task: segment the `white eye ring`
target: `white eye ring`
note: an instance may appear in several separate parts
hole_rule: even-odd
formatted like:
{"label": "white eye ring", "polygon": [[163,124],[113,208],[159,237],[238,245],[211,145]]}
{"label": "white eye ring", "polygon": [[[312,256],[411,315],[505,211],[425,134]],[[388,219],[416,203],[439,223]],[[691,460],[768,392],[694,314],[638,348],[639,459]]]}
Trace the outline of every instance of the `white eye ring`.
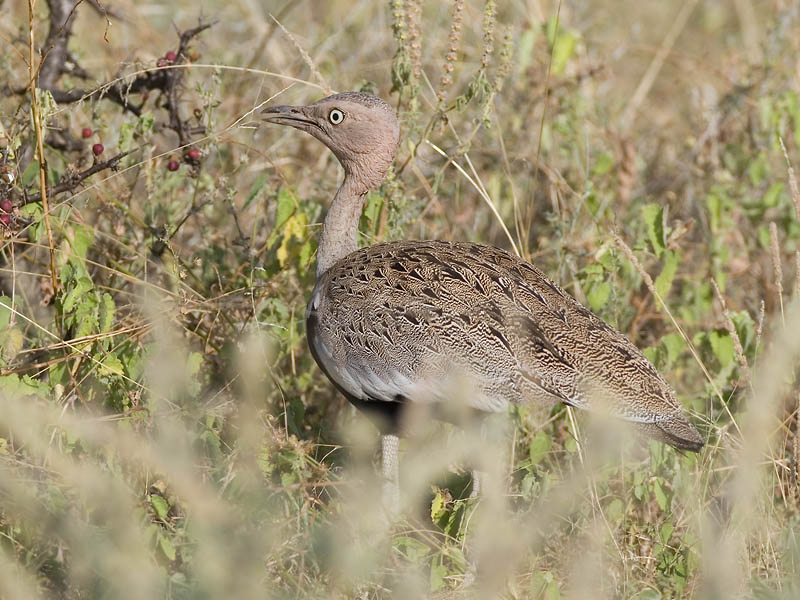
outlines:
{"label": "white eye ring", "polygon": [[335,108],[330,111],[329,116],[329,120],[332,124],[337,125],[344,121],[345,115],[341,110]]}

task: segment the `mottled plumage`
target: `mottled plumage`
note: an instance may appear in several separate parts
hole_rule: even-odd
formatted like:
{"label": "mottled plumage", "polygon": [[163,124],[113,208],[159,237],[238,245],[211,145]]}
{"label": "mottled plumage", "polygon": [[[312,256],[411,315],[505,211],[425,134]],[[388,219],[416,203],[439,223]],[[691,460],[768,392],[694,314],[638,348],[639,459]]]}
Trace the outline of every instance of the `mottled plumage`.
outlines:
{"label": "mottled plumage", "polygon": [[439,241],[398,241],[357,249],[358,223],[366,192],[380,184],[394,157],[400,130],[390,105],[369,94],[350,92],[331,96],[305,107],[278,106],[264,110],[266,120],[304,130],[326,144],[340,160],[346,175],[325,219],[317,257],[317,280],[307,311],[309,345],[319,365],[339,389],[358,407],[383,418],[385,472],[396,472],[396,431],[408,403],[438,406],[458,395],[470,410],[499,413],[514,403],[562,402],[578,408],[604,411],[636,424],[644,432],[678,448],[697,451],[704,445],[701,436],[685,417],[672,389],[635,345],[572,298],[535,267],[499,248],[477,244]]}
{"label": "mottled plumage", "polygon": [[308,309],[308,330],[313,353],[327,374],[350,398],[376,402],[443,402],[453,391],[454,378],[463,377],[472,393],[463,399],[472,409],[498,413],[519,402],[563,402],[581,409],[600,408],[632,422],[653,425],[648,432],[680,448],[697,449],[703,442],[684,416],[672,390],[635,345],[572,298],[535,267],[501,249],[476,244],[435,241],[402,241],[375,245],[355,251],[335,263],[317,282]]}

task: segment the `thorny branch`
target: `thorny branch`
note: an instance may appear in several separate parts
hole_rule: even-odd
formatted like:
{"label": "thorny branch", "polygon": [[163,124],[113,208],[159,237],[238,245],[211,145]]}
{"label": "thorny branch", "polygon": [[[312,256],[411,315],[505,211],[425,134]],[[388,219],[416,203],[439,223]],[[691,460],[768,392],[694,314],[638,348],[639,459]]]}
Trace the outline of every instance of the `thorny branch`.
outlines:
{"label": "thorny branch", "polygon": [[43,58],[39,68],[37,85],[40,89],[53,90],[58,80],[62,74],[71,72],[74,62],[70,61],[67,47],[72,28],[77,7],[83,0],[78,0],[76,4],[71,0],[48,0],[50,11],[50,26],[44,47]]}
{"label": "thorny branch", "polygon": [[[74,190],[86,179],[99,172],[109,169],[115,170],[123,158],[136,150],[129,150],[120,153],[109,159],[100,162],[96,162],[90,167],[80,172],[70,174],[62,178],[60,182],[56,185],[47,187],[47,195],[51,197],[65,192],[69,192]],[[41,194],[33,194],[25,197],[19,204],[24,205],[41,201]]]}
{"label": "thorny branch", "polygon": [[[102,90],[102,96],[118,104],[136,116],[140,116],[144,101],[140,104],[135,104],[130,101],[130,95],[158,90],[164,95],[164,106],[169,116],[166,126],[177,133],[181,146],[190,143],[192,135],[202,135],[206,131],[201,127],[189,127],[188,122],[180,116],[179,101],[185,69],[163,68],[187,62],[189,45],[193,38],[212,26],[212,23],[201,24],[196,27],[179,33],[179,45],[174,63],[158,63],[161,68],[143,73],[131,79],[119,73],[110,82],[103,84],[92,90],[75,89],[61,90],[53,87],[47,88],[57,103],[70,103],[80,101],[94,94],[98,90]],[[57,2],[64,0],[51,0]]]}
{"label": "thorny branch", "polygon": [[[38,88],[48,91],[57,103],[78,102],[97,93],[137,116],[141,115],[145,99],[138,104],[130,102],[131,95],[159,91],[168,117],[161,125],[176,132],[181,147],[190,144],[194,136],[205,134],[205,127],[191,125],[189,119],[181,118],[180,103],[185,69],[168,67],[189,62],[189,51],[192,40],[215,23],[201,23],[197,26],[179,33],[179,44],[173,61],[159,59],[159,68],[131,77],[118,74],[111,80],[91,90],[77,89],[62,89],[58,87],[61,76],[66,74],[88,80],[93,78],[74,59],[68,49],[77,8],[85,0],[47,0],[50,10],[48,35],[41,51],[43,57],[36,78]],[[66,176],[57,184],[46,189],[47,196],[51,196],[75,190],[82,182],[91,176],[106,169],[117,167],[121,159],[131,152],[123,152],[107,160],[98,162],[83,171]],[[65,130],[51,130],[46,143],[58,149],[70,151],[80,150],[85,145]],[[41,194],[24,195],[15,204],[22,205],[42,201]],[[91,6],[106,17],[113,15],[95,0],[87,0]],[[18,89],[17,94],[27,94],[28,89]]]}

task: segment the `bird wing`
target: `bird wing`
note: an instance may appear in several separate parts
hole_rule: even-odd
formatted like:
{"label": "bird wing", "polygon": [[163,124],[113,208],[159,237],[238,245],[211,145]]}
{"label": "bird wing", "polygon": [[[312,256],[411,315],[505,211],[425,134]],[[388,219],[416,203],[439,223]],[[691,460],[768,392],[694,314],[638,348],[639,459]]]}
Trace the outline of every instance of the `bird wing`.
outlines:
{"label": "bird wing", "polygon": [[319,281],[309,304],[309,325],[314,327],[312,348],[324,369],[343,391],[358,399],[380,401],[443,402],[461,388],[468,406],[488,412],[502,411],[510,404],[525,401],[560,401],[580,408],[600,410],[658,430],[675,429],[675,438],[687,437],[685,426],[700,437],[684,416],[672,389],[635,345],[572,298],[532,265],[498,248],[476,244],[435,241],[389,242],[358,250],[337,262]]}

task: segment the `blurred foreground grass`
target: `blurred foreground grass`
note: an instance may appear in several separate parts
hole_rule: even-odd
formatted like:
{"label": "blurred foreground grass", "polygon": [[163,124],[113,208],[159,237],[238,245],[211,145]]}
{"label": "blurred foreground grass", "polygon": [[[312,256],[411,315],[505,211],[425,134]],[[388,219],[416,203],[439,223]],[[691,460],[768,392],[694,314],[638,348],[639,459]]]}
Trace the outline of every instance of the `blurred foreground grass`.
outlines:
{"label": "blurred foreground grass", "polygon": [[[797,475],[800,330],[800,197],[791,167],[800,165],[800,8],[789,1],[603,3],[334,1],[114,3],[110,23],[87,3],[77,6],[68,64],[81,66],[59,76],[58,89],[90,89],[119,76],[127,83],[178,46],[173,24],[184,32],[202,15],[216,23],[190,42],[177,107],[193,128],[183,149],[169,122],[165,93],[130,93],[137,115],[98,92],[72,104],[40,94],[47,179],[52,186],[92,166],[92,143],[105,146],[98,160],[129,149],[116,171],[99,172],[73,191],[49,198],[57,289],[54,293],[42,204],[25,200],[40,190],[35,131],[30,114],[28,35],[42,46],[48,31],[48,4],[39,0],[30,21],[24,3],[0,2],[4,94],[0,99],[1,194],[13,202],[0,253],[0,598],[502,597],[507,598],[797,598],[800,594]],[[250,113],[264,102],[299,103],[318,99],[327,88],[374,90],[398,107],[405,131],[393,176],[369,200],[362,223],[365,243],[401,237],[475,240],[518,249],[602,317],[632,337],[671,382],[709,442],[697,458],[555,407],[520,407],[484,447],[473,443],[478,434],[433,424],[405,443],[402,470],[405,517],[392,527],[384,521],[375,471],[377,432],[346,404],[316,368],[304,343],[303,313],[312,284],[316,226],[337,185],[338,163],[313,139],[274,128],[259,128]],[[481,499],[469,500],[469,469],[475,464],[491,472]],[[643,280],[647,272],[666,309]],[[615,237],[631,248],[639,269]]]}

